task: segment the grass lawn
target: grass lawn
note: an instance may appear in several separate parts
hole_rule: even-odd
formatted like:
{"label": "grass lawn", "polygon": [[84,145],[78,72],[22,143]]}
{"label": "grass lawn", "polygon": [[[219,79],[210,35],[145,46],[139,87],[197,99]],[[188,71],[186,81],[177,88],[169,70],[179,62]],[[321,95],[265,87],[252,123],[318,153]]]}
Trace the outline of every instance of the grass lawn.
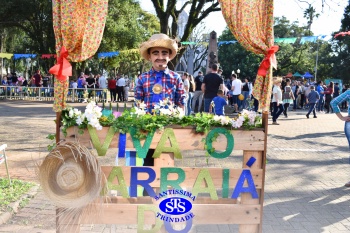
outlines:
{"label": "grass lawn", "polygon": [[[35,185],[35,184],[28,182],[23,181],[14,179],[10,180],[13,182],[10,186],[8,179],[4,178],[0,178],[0,214],[6,211],[11,211],[10,207],[8,206],[9,204],[18,200],[24,194],[33,186]],[[20,206],[22,207],[27,203],[28,203],[29,199],[26,198],[21,201]]]}

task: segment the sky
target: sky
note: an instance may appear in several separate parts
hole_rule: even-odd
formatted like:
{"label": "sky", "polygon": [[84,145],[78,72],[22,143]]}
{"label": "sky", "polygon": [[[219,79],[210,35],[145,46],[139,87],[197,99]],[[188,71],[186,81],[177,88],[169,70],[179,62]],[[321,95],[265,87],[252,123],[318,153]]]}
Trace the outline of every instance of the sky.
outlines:
{"label": "sky", "polygon": [[[315,19],[312,25],[311,29],[316,36],[321,35],[330,35],[334,32],[339,32],[340,27],[345,7],[349,4],[347,0],[326,0],[326,3],[323,8],[323,13],[322,10],[322,0],[307,0],[315,9],[316,7],[316,12],[320,14],[319,18]],[[299,21],[299,26],[306,26],[307,20],[303,18],[303,11],[308,7],[307,3],[300,2],[297,0],[274,0],[274,17],[280,17],[285,16],[290,22]],[[226,23],[221,13],[222,12],[212,12],[205,20],[206,27],[210,33],[210,31],[215,30],[219,36],[226,27]],[[140,0],[141,7],[148,12],[155,13],[153,6],[150,0]]]}

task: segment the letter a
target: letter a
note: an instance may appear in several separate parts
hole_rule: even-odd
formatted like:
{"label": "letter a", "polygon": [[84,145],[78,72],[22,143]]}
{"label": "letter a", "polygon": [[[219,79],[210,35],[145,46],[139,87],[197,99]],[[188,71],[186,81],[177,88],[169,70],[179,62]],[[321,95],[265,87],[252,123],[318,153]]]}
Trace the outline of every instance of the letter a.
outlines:
{"label": "letter a", "polygon": [[[250,170],[243,170],[234,190],[231,198],[236,200],[241,192],[246,193],[251,193],[253,199],[254,198],[258,198],[258,194],[256,190],[254,182]],[[248,186],[249,187],[243,187],[245,180],[247,180]]]}
{"label": "letter a", "polygon": [[[182,157],[179,146],[177,142],[172,128],[166,128],[163,133],[154,153],[153,158],[159,158],[162,152],[170,152],[174,153],[174,157],[175,157],[178,159],[182,159]],[[168,139],[169,139],[171,146],[172,147],[165,147],[165,144]]]}

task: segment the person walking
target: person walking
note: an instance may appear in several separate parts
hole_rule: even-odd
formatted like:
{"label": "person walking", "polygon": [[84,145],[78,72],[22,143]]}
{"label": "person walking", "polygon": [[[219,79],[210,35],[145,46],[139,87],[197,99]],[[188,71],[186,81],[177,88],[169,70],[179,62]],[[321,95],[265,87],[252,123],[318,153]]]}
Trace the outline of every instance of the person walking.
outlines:
{"label": "person walking", "polygon": [[307,98],[309,105],[309,110],[307,114],[306,115],[307,118],[309,118],[310,113],[313,112],[314,118],[317,118],[316,113],[316,105],[320,100],[320,96],[318,92],[316,91],[314,86],[310,86],[310,92],[307,97]]}
{"label": "person walking", "polygon": [[202,84],[204,80],[204,77],[202,71],[199,71],[198,74],[198,76],[196,76],[194,81],[195,83],[195,90],[193,95],[192,104],[192,112],[195,112],[196,106],[197,100],[198,102],[198,107],[196,112],[201,112],[202,107],[203,93],[201,89]]}
{"label": "person walking", "polygon": [[324,102],[323,98],[324,100],[324,92],[323,83],[322,81],[318,81],[317,83],[317,87],[316,90],[319,94],[320,96],[320,100],[318,101],[317,110],[319,112],[323,113]]}
{"label": "person walking", "polygon": [[290,85],[291,81],[288,77],[285,81],[285,85],[282,99],[283,101],[284,106],[284,110],[283,113],[286,118],[288,117],[288,111],[290,104],[292,104],[295,98],[291,87]]}
{"label": "person walking", "polygon": [[231,84],[232,101],[234,108],[234,112],[239,112],[240,106],[241,108],[240,104],[241,102],[238,97],[241,94],[242,90],[242,84],[241,80],[237,78],[237,75],[233,73],[231,76],[232,78],[232,86]]}
{"label": "person walking", "polygon": [[217,64],[213,64],[211,68],[212,72],[206,75],[205,76],[202,85],[202,91],[204,94],[204,112],[209,112],[209,109],[211,102],[216,95],[218,90],[223,90],[223,81],[221,77],[217,74],[218,67]]}
{"label": "person walking", "polygon": [[280,115],[284,110],[283,102],[282,97],[281,85],[282,79],[281,77],[276,77],[278,78],[274,79],[274,85],[272,94],[273,94],[272,102],[273,104],[273,113],[272,115],[273,125],[279,125],[279,123],[277,123],[277,120]]}
{"label": "person walking", "polygon": [[[347,116],[343,116],[341,113],[339,106],[339,104],[343,103],[344,102],[349,102],[350,100],[350,90],[347,90],[344,92],[336,98],[333,99],[330,103],[334,113],[336,114],[339,119],[345,122],[344,131],[348,141],[350,148],[350,109],[348,109]],[[350,187],[350,181],[345,184],[345,187]]]}
{"label": "person walking", "polygon": [[325,96],[325,107],[327,115],[329,112],[330,114],[330,103],[333,97],[332,98],[334,90],[334,85],[332,81],[331,81],[328,86],[324,92]]}

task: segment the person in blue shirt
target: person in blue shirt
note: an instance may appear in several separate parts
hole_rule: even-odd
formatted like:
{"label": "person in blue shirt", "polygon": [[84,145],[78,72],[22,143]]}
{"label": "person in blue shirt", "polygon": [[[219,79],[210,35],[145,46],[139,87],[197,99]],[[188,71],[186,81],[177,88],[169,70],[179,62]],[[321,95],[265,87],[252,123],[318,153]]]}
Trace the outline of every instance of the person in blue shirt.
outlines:
{"label": "person in blue shirt", "polygon": [[319,112],[323,112],[324,102],[324,92],[323,83],[322,81],[318,81],[316,90],[319,94],[320,96],[320,100],[318,101],[317,110]]}
{"label": "person in blue shirt", "polygon": [[315,108],[318,101],[320,101],[320,97],[319,93],[315,91],[315,87],[313,86],[311,86],[310,89],[311,90],[307,97],[309,105],[309,110],[307,114],[306,115],[307,118],[309,118],[310,113],[313,112],[314,118],[317,118]]}
{"label": "person in blue shirt", "polygon": [[228,105],[227,104],[227,96],[224,97],[223,92],[222,90],[218,90],[217,95],[218,96],[214,97],[211,103],[210,111],[208,112],[213,113],[216,115],[224,115],[224,106]]}
{"label": "person in blue shirt", "polygon": [[[350,147],[350,108],[348,108],[348,111],[346,116],[344,116],[342,115],[340,110],[339,105],[340,104],[346,101],[347,102],[349,102],[350,100],[350,90],[347,90],[337,97],[332,100],[330,104],[332,108],[334,113],[337,115],[340,120],[345,121],[345,125],[344,130]],[[344,185],[347,187],[350,187],[350,181]]]}

